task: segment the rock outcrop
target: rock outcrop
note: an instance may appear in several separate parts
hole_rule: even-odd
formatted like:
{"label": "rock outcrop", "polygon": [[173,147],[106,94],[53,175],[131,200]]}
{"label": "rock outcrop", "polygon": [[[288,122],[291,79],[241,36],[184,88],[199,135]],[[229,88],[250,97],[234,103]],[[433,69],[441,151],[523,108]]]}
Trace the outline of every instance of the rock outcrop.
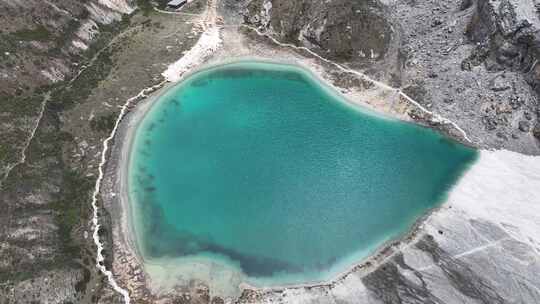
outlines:
{"label": "rock outcrop", "polygon": [[[476,62],[477,64],[484,63],[488,70],[494,72],[509,70],[522,74],[525,79],[538,94],[540,93],[540,1],[534,0],[499,0],[495,1],[483,0],[477,0],[476,9],[468,28],[467,33],[472,42],[476,43],[478,47],[473,56],[481,59]],[[528,132],[530,123],[526,121],[519,121],[519,131]],[[540,129],[540,121],[536,120],[534,130]],[[538,132],[532,132],[536,138],[540,139]]]}
{"label": "rock outcrop", "polygon": [[387,17],[387,8],[378,0],[359,1],[337,0],[333,1],[311,0],[292,1],[288,0],[254,0],[249,3],[245,16],[245,22],[272,32],[282,40],[294,43],[308,47],[329,58],[342,62],[373,62],[385,59],[392,46],[392,42],[396,37],[391,21]]}
{"label": "rock outcrop", "polygon": [[[59,114],[58,107],[51,106],[52,103],[61,104],[57,94],[62,86],[68,87],[68,80],[82,70],[83,61],[89,73],[81,77],[85,85],[70,84],[75,94],[65,99],[82,101],[100,76],[112,67],[105,56],[90,63],[96,54],[119,30],[123,16],[133,10],[130,0],[0,0],[0,157],[0,206],[4,209],[0,214],[0,303],[88,303],[97,288],[103,291],[93,266],[93,250],[86,228],[88,222],[87,199],[92,187],[91,175],[83,175],[82,170],[70,170],[62,156],[67,146],[74,142],[74,136],[62,129],[62,124],[69,120],[68,116]],[[80,149],[88,152],[93,148],[81,144]]]}
{"label": "rock outcrop", "polygon": [[468,29],[468,35],[472,41],[487,48],[483,56],[488,62],[489,70],[496,71],[506,69],[522,72],[536,91],[540,93],[540,66],[538,62],[540,58],[540,2],[536,3],[532,0],[502,0],[498,1],[478,0],[476,6],[476,10]]}

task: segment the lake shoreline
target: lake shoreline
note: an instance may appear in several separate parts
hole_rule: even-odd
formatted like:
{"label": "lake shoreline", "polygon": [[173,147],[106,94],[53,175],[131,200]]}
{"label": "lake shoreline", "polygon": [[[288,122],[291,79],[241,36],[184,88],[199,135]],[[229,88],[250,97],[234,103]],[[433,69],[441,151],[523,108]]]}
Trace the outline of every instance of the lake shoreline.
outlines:
{"label": "lake shoreline", "polygon": [[[400,98],[392,97],[393,91],[386,91],[361,82],[355,83],[355,75],[341,75],[335,68],[315,58],[307,57],[290,49],[276,46],[241,32],[234,28],[221,29],[222,45],[212,54],[200,54],[205,57],[203,66],[194,66],[182,75],[180,81],[203,68],[243,59],[268,61],[299,66],[315,76],[319,82],[338,92],[345,100],[350,101],[353,106],[360,105],[387,117],[412,123],[439,131],[465,144],[465,140],[443,125],[433,123],[429,117],[417,117],[413,120],[408,113],[415,106]],[[113,271],[123,285],[128,286],[132,297],[136,299],[146,300],[176,297],[180,294],[177,288],[156,291],[151,288],[151,278],[144,272],[142,259],[134,249],[133,240],[126,239],[130,234],[125,211],[130,206],[123,206],[127,199],[122,199],[121,180],[123,175],[121,154],[126,140],[134,129],[132,123],[133,112],[140,112],[143,107],[148,107],[169,88],[177,83],[170,83],[134,107],[121,124],[115,142],[108,167],[109,174],[108,191],[114,195],[102,194],[106,203],[106,210],[112,213],[113,246],[114,258],[113,267]],[[414,228],[405,235],[382,246],[370,257],[355,264],[332,280],[321,285],[307,284],[312,287],[335,285],[356,273],[366,275],[377,269],[377,265],[383,264],[408,243],[413,242],[422,231],[423,221],[438,210],[433,210],[428,214],[415,222]],[[297,290],[293,288],[254,289],[247,285],[242,285],[244,289],[241,299],[246,299],[264,292],[270,292],[276,290]],[[196,284],[183,290],[193,295],[211,292],[203,285]],[[445,207],[444,202],[439,208]]]}
{"label": "lake shoreline", "polygon": [[[330,302],[339,300],[345,303],[379,303],[368,293],[377,291],[374,287],[386,286],[386,279],[407,276],[410,269],[421,274],[431,287],[423,287],[421,291],[437,296],[445,292],[456,295],[462,302],[467,301],[466,292],[455,288],[456,284],[475,285],[478,281],[477,277],[465,275],[458,282],[431,275],[430,269],[443,273],[450,267],[455,267],[458,274],[463,274],[463,265],[475,270],[479,263],[493,271],[486,277],[492,282],[508,283],[511,278],[506,278],[503,267],[492,268],[493,261],[483,259],[491,254],[485,243],[474,237],[477,232],[473,222],[481,220],[497,229],[503,224],[500,220],[508,218],[508,223],[519,222],[520,218],[509,209],[503,214],[497,210],[501,206],[515,204],[535,208],[523,199],[502,201],[502,197],[513,192],[528,193],[539,188],[538,179],[531,179],[529,183],[522,183],[523,188],[530,184],[530,189],[500,186],[508,190],[498,198],[490,193],[498,193],[496,188],[489,192],[475,191],[474,187],[491,188],[479,182],[478,172],[489,168],[508,169],[505,164],[518,159],[525,166],[533,168],[535,158],[506,151],[481,150],[479,158],[452,189],[448,196],[459,198],[446,200],[441,206],[430,212],[416,222],[414,228],[398,240],[380,248],[379,252],[363,265],[358,265],[332,283],[310,287],[274,289],[245,289],[238,300],[243,303],[275,303],[292,302],[315,298]],[[237,27],[229,25],[220,30],[224,44],[213,54],[204,60],[205,64],[214,64],[241,58],[265,59],[274,58],[306,66],[328,84],[334,86],[346,97],[364,103],[371,108],[377,108],[388,115],[434,129],[466,144],[460,135],[427,117],[419,116],[412,117],[408,112],[414,112],[414,107],[403,100],[392,101],[388,94],[361,84],[353,84],[354,78],[337,72],[332,68],[306,54],[277,46],[265,39],[239,31]],[[150,289],[149,279],[132,249],[122,236],[117,219],[122,218],[117,192],[119,188],[116,180],[119,176],[118,146],[122,144],[124,134],[117,134],[116,143],[107,166],[109,178],[107,185],[102,193],[107,211],[111,212],[113,236],[113,261],[112,269],[119,282],[129,290],[133,301],[154,302],[160,300],[182,299],[187,296],[206,301],[223,299],[210,298],[210,292],[207,287],[199,284],[155,292]],[[518,253],[509,249],[502,241],[507,239],[525,246],[529,243],[518,237],[528,230],[520,223],[518,227],[494,247],[501,251],[493,259],[502,266],[510,263],[532,282],[540,283],[535,277],[527,275],[527,269],[519,268],[521,261],[517,264],[508,259]],[[477,193],[483,193],[485,197],[474,197],[486,211],[472,212],[465,203],[472,203],[462,198]],[[456,256],[456,260],[447,260],[444,268],[428,256],[442,253],[446,259]],[[458,121],[469,129],[482,127],[464,119]],[[438,248],[418,249],[429,238]],[[397,281],[398,285],[390,288],[410,288],[414,291],[417,286]],[[394,274],[388,273],[395,265],[408,267]],[[489,144],[483,144],[481,137],[474,137],[482,149],[490,149]],[[477,260],[462,258],[457,262],[457,257],[466,257],[470,253]],[[482,232],[480,237],[490,239],[492,235]],[[540,241],[538,237],[533,236],[533,240]],[[492,215],[499,216],[492,220]],[[427,257],[416,257],[420,254]],[[500,163],[496,162],[501,157]]]}
{"label": "lake shoreline", "polygon": [[[121,173],[118,179],[120,186],[119,197],[121,221],[119,234],[124,236],[122,246],[124,251],[128,251],[129,255],[134,257],[135,264],[139,264],[141,273],[145,274],[145,283],[151,282],[151,276],[144,272],[145,266],[153,261],[145,261],[137,249],[137,240],[129,217],[133,211],[130,206],[126,180],[129,163],[129,154],[133,144],[134,136],[140,123],[155,103],[161,97],[167,93],[179,83],[170,83],[153,94],[133,109],[123,123],[122,132],[116,138],[122,138],[121,151],[118,165]],[[416,220],[412,228],[402,235],[387,241],[374,252],[363,259],[354,263],[327,281],[267,287],[256,286],[245,282],[239,284],[240,289],[249,292],[249,290],[274,291],[296,288],[311,288],[334,285],[344,280],[352,273],[368,273],[397,252],[404,243],[408,243],[422,235],[422,224],[431,214],[444,207],[442,202],[439,207],[435,208]],[[232,60],[221,64],[212,64],[203,66],[185,75],[184,79],[198,72],[230,64]],[[325,86],[325,90],[334,90],[323,80],[305,67],[294,65]],[[270,60],[263,60],[267,63],[283,64],[281,62]],[[359,107],[355,104],[347,104],[350,106]],[[383,118],[395,120],[395,118],[385,117]],[[351,102],[346,97],[341,99]],[[331,93],[341,95],[336,91]],[[372,110],[367,109],[373,116]],[[155,289],[152,293],[159,292]],[[254,60],[250,58],[245,61]],[[292,63],[284,63],[290,65]]]}

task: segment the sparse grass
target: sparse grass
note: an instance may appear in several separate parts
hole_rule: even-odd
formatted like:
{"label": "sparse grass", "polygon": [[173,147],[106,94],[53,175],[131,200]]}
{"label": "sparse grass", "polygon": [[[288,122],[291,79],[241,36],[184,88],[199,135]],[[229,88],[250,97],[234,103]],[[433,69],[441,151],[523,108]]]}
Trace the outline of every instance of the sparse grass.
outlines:
{"label": "sparse grass", "polygon": [[40,25],[33,29],[26,29],[15,32],[11,34],[17,39],[27,41],[46,41],[50,39],[52,35],[51,34],[44,26]]}
{"label": "sparse grass", "polygon": [[62,35],[59,36],[55,41],[55,46],[48,51],[49,56],[54,57],[58,57],[62,56],[62,48],[70,42],[76,30],[80,27],[80,23],[79,19],[74,19],[69,21],[62,31]]}
{"label": "sparse grass", "polygon": [[[60,247],[61,252],[54,252],[52,256],[45,259],[37,258],[32,264],[22,257],[15,267],[21,269],[0,274],[0,281],[30,279],[39,271],[64,267],[80,267],[78,260],[90,259],[95,252],[86,252],[93,246],[90,242],[81,240],[81,227],[86,228],[91,211],[90,198],[96,176],[85,177],[86,172],[80,169],[72,169],[83,167],[93,155],[86,155],[80,160],[82,164],[70,163],[73,149],[76,145],[73,135],[90,139],[100,139],[112,129],[117,114],[105,112],[90,122],[89,134],[80,134],[76,132],[72,135],[62,131],[64,120],[67,128],[73,117],[64,111],[86,102],[93,91],[113,71],[115,54],[120,48],[116,44],[101,53],[89,68],[84,71],[77,80],[70,85],[65,81],[33,90],[34,97],[25,97],[34,101],[21,104],[23,97],[0,99],[0,108],[5,109],[4,104],[11,109],[9,114],[36,113],[44,93],[51,92],[51,99],[46,109],[44,117],[33,140],[26,153],[27,163],[13,170],[3,187],[14,199],[13,204],[21,208],[29,208],[23,204],[18,205],[17,193],[31,189],[52,196],[52,200],[48,198],[40,208],[48,214],[53,214],[58,231],[51,240],[55,242],[50,248]],[[100,27],[100,36],[79,59],[87,62],[110,42],[113,37],[130,24],[130,17],[125,17],[122,22]],[[84,273],[84,277],[74,286],[78,292],[84,292],[89,281],[88,273]],[[0,39],[0,46],[12,47],[27,46],[29,43],[20,43],[16,40],[5,42]],[[77,23],[73,23],[62,30],[63,39],[77,27]],[[58,47],[54,56],[68,56]],[[12,151],[4,151],[8,155],[19,157],[19,154]],[[10,133],[10,137],[26,140],[28,136],[14,136]],[[109,236],[110,231],[102,230],[104,240]],[[61,38],[55,35],[55,45],[61,44]],[[154,22],[152,27],[161,28],[158,23]],[[5,144],[0,136],[1,148]],[[35,209],[28,209],[28,212],[35,212]],[[26,244],[23,246],[35,246],[35,244]],[[52,192],[53,187],[60,192]],[[143,15],[144,11],[137,14]],[[110,109],[106,111],[118,111]]]}
{"label": "sparse grass", "polygon": [[[49,198],[39,208],[48,214],[54,215],[54,222],[58,229],[51,241],[55,243],[50,245],[52,249],[58,247],[61,252],[54,252],[51,256],[37,259],[31,263],[25,258],[18,258],[11,271],[0,271],[0,282],[11,281],[17,282],[35,277],[38,272],[67,267],[80,270],[80,261],[93,255],[93,250],[89,253],[90,244],[80,237],[81,227],[86,227],[91,212],[90,199],[96,176],[86,176],[85,171],[78,169],[79,165],[69,164],[71,149],[77,145],[72,134],[63,131],[63,112],[87,101],[92,92],[114,69],[114,53],[119,49],[112,47],[101,52],[87,69],[76,80],[69,84],[68,80],[30,90],[19,96],[10,96],[0,91],[0,101],[1,117],[7,123],[14,123],[15,119],[25,116],[35,117],[45,94],[49,92],[51,97],[40,125],[26,153],[26,163],[14,169],[1,187],[8,197],[14,197],[13,202],[8,202],[24,212],[28,207],[17,198],[19,193],[31,189],[36,192],[45,192]],[[15,34],[0,33],[0,51],[11,52],[11,56],[0,56],[0,64],[6,64],[11,62],[18,50],[28,46],[28,41],[50,39],[52,48],[46,53],[48,57],[72,56],[63,51],[63,46],[70,42],[71,36],[81,23],[74,21],[63,27],[61,35],[46,33],[42,30]],[[86,64],[120,32],[129,27],[131,17],[125,16],[122,21],[100,27],[98,37],[84,54],[70,59]],[[13,132],[0,133],[0,165],[15,163],[19,159],[21,144],[28,139],[28,134],[15,128]],[[91,131],[87,138],[99,138],[110,131],[114,125],[117,113],[104,113],[90,122]],[[92,276],[89,272],[85,271],[80,281],[74,283],[77,292],[84,292]],[[22,248],[36,246],[36,243],[21,244]],[[51,192],[50,188],[59,189],[59,192]],[[36,212],[34,205],[28,212]],[[83,157],[82,162],[86,163],[88,159]],[[16,251],[9,254],[17,255]]]}
{"label": "sparse grass", "polygon": [[0,145],[0,163],[11,164],[17,162],[21,148],[22,148],[25,142],[26,135],[22,130],[16,129],[10,132],[4,132],[0,133],[0,142],[2,142],[2,145]]}
{"label": "sparse grass", "polygon": [[97,52],[107,46],[108,43],[118,34],[125,29],[127,29],[131,23],[131,17],[127,15],[124,15],[121,21],[107,25],[99,25],[99,35],[95,41],[93,41],[89,48],[83,55],[87,60],[95,56]]}
{"label": "sparse grass", "polygon": [[91,190],[93,186],[93,179],[83,176],[79,172],[69,169],[65,169],[63,176],[63,186],[58,198],[51,206],[56,215],[56,221],[59,228],[58,232],[63,253],[69,258],[74,259],[80,257],[80,245],[72,237],[72,232],[80,223],[82,218],[85,218],[86,208],[84,205],[89,199]]}
{"label": "sparse grass", "polygon": [[114,112],[96,117],[94,117],[90,122],[90,126],[93,131],[98,132],[105,133],[107,134],[111,132],[114,127],[118,114],[119,113]]}
{"label": "sparse grass", "polygon": [[153,5],[151,1],[149,0],[137,0],[136,2],[138,7],[142,12],[144,16],[147,16],[153,12]]}
{"label": "sparse grass", "polygon": [[167,3],[171,0],[158,0],[156,1],[157,5],[157,8],[161,9],[165,9],[167,7]]}
{"label": "sparse grass", "polygon": [[[51,102],[57,109],[68,109],[72,107],[76,104],[82,102],[88,98],[93,90],[101,80],[105,79],[113,69],[114,65],[112,58],[114,48],[109,48],[102,51],[92,65],[88,67],[70,87],[66,87],[66,82],[57,84],[56,87],[61,88],[54,91],[52,95]],[[129,16],[124,16],[122,21],[108,25],[103,25],[99,27],[100,34],[98,39],[92,43],[90,47],[83,55],[88,61],[93,57],[101,50],[106,47],[111,40],[124,29],[128,28],[131,22]]]}
{"label": "sparse grass", "polygon": [[102,52],[92,66],[87,68],[72,85],[56,91],[52,94],[50,104],[57,110],[65,110],[70,108],[77,104],[85,101],[90,95],[92,91],[98,84],[102,80],[110,73],[113,67],[113,63],[111,57],[111,53],[110,49]]}
{"label": "sparse grass", "polygon": [[6,60],[10,57],[4,54],[7,52],[9,53],[13,53],[17,50],[18,44],[18,42],[12,35],[8,34],[0,34],[0,53],[1,51],[0,57],[2,61]]}
{"label": "sparse grass", "polygon": [[36,115],[43,99],[43,96],[38,94],[34,94],[27,96],[11,96],[0,94],[0,108],[3,114],[7,113],[17,116],[15,117],[28,116],[32,116]]}

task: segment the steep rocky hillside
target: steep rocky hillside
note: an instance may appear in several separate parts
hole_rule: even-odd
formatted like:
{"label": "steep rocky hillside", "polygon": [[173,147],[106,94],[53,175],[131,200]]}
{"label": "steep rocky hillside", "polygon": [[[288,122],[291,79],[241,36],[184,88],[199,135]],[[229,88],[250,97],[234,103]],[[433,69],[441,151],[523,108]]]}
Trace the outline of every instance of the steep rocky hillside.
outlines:
{"label": "steep rocky hillside", "polygon": [[[13,48],[5,51],[0,67],[3,75],[11,79],[0,83],[0,207],[0,303],[124,303],[121,295],[113,290],[96,266],[96,248],[92,235],[92,195],[95,188],[104,140],[110,135],[122,106],[143,89],[162,83],[165,79],[161,74],[169,64],[176,61],[199,40],[201,29],[201,13],[206,1],[198,0],[184,8],[192,10],[190,14],[171,14],[154,11],[149,0],[89,0],[85,1],[59,0],[0,0],[0,20],[7,25],[2,28],[0,46]],[[100,235],[108,268],[112,262],[112,238],[109,214],[100,208]]]}
{"label": "steep rocky hillside", "polygon": [[339,0],[330,1],[316,0],[301,0],[297,1],[281,0],[253,0],[248,4],[245,14],[245,22],[272,32],[283,41],[289,42],[308,47],[326,57],[341,62],[346,62],[353,66],[366,68],[371,67],[373,71],[392,72],[396,65],[396,43],[399,39],[399,33],[394,27],[393,21],[388,18],[388,8],[378,0],[357,1]]}
{"label": "steep rocky hillside", "polygon": [[68,0],[32,0],[28,1],[0,0],[0,20],[2,27],[0,45],[1,53],[0,70],[3,80],[0,89],[3,94],[21,94],[32,88],[67,78],[74,69],[74,65],[82,59],[83,54],[89,47],[91,42],[99,36],[100,28],[110,24],[114,21],[120,21],[123,13],[130,13],[133,9],[127,0],[90,0],[86,1]]}
{"label": "steep rocky hillside", "polygon": [[24,139],[32,132],[35,120],[39,115],[43,99],[39,94],[46,91],[54,84],[71,78],[115,32],[124,14],[133,11],[130,0],[90,0],[86,1],[70,0],[31,0],[27,1],[13,0],[0,0],[0,76],[1,80],[0,85],[0,120],[0,177],[4,176],[17,161],[25,143]]}
{"label": "steep rocky hillside", "polygon": [[472,42],[477,43],[478,47],[473,56],[473,60],[465,62],[464,68],[468,69],[483,62],[489,71],[494,72],[509,70],[522,73],[530,85],[540,94],[540,40],[540,0],[503,0],[497,1],[477,0],[476,9],[467,32],[468,36]]}
{"label": "steep rocky hillside", "polygon": [[[129,21],[126,14],[134,10],[129,0],[92,0],[88,1],[68,0],[0,0],[0,9],[0,124],[0,229],[0,303],[83,303],[97,300],[96,292],[102,292],[103,285],[93,266],[94,250],[90,242],[86,243],[84,230],[89,217],[88,196],[93,186],[92,177],[83,175],[79,169],[70,169],[62,156],[66,146],[73,144],[74,136],[62,129],[62,124],[71,119],[60,114],[61,110],[85,98],[94,84],[114,67],[106,52],[99,52]],[[66,90],[74,90],[77,94],[65,94]],[[76,75],[83,81],[77,84]]]}

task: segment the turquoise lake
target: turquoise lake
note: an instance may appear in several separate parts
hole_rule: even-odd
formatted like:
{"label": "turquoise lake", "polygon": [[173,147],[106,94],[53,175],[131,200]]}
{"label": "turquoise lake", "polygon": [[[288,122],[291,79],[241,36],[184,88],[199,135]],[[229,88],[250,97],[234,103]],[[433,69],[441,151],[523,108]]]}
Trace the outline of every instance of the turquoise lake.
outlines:
{"label": "turquoise lake", "polygon": [[427,128],[383,117],[352,105],[300,67],[258,62],[239,62],[207,69],[190,76],[160,97],[138,125],[130,153],[128,185],[137,246],[145,261],[165,257],[190,257],[205,256],[238,269],[249,281],[267,285],[283,285],[326,280],[369,255],[385,242],[406,233],[418,218],[444,201],[446,193],[476,158],[478,153]]}

